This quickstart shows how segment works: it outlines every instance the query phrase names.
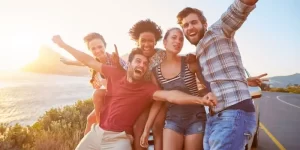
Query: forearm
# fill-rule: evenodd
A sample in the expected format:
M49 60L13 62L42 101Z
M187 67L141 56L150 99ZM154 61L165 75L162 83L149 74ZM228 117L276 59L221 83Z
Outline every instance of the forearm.
M183 92L174 90L175 91L170 91L170 95L167 99L168 101L172 103L181 105L186 104L201 104L200 101L203 98L195 96L184 93Z
M187 94L183 92L176 90L166 91L160 90L162 91L157 91L154 95L154 100L163 101L167 101L171 103L182 105L187 104L201 104L202 98L200 97L195 96Z
M79 66L85 66L85 65L78 61L69 61L64 64L70 65Z
M152 128L154 121L161 108L163 103L158 101L155 101L152 105L150 111L146 124L144 130L144 132L148 132L149 133L151 128Z
M252 10L257 6L253 5L255 4L257 0L235 0L234 2L222 16L221 19L222 25L222 29L224 33L227 37L232 37L236 31L240 28L245 21Z
M88 65L90 61L95 59L89 55L74 48L67 44L60 45L62 46L60 47L64 49L72 55L79 61L85 65Z
M101 72L101 66L100 68L99 63L100 65L102 64L98 62L91 56L72 47L66 44L59 45L62 46L60 47L64 49L72 55L73 55L73 57L82 63L83 63L83 65L87 66L99 72Z

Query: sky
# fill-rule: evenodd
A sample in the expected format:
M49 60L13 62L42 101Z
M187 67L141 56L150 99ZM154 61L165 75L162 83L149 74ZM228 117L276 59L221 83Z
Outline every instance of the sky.
M43 45L47 45L68 58L73 58L51 42L52 36L57 34L61 35L64 41L70 45L85 52L89 52L83 42L83 37L90 32L97 32L103 35L108 44L107 51L112 53L113 49L113 44L117 44L120 54L128 53L136 45L129 37L128 32L132 25L138 21L149 18L161 26L164 32L169 28L174 27L179 27L176 23L176 16L179 11L186 7L194 7L203 11L210 25L217 21L220 17L233 2L233 0L123 0L46 0L0 0L0 70L5 70L16 69L35 59L38 55L39 48ZM244 24L236 33L235 38L238 44L244 65L251 75L258 75L262 73L267 73L271 76L288 75L296 73L300 73L300 11L296 9L300 6L300 0L260 0L257 5ZM195 52L195 47L185 40L184 46L181 53ZM157 47L163 48L162 41L157 44Z

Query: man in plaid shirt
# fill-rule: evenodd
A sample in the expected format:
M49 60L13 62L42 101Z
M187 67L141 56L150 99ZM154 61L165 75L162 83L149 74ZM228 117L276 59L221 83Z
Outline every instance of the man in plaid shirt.
M255 82L259 82L260 75L259 77L246 79L244 67L242 63L240 52L234 38L235 32L239 29L255 6L257 0L236 0L221 17L218 21L208 28L206 19L201 11L195 8L188 7L179 12L177 16L178 23L182 28L186 37L192 45L197 46L196 50L197 60L208 89L212 91L217 97L218 103L216 107L210 108L210 115L208 115L204 139L204 150L218 150L222 149L237 150L244 149L247 142L253 135L256 128L255 109L248 89L248 85L255 85Z

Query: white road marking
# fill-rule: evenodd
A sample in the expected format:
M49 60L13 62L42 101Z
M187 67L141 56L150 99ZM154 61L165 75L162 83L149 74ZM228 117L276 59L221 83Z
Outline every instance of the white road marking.
M275 97L281 102L289 105L300 109L300 107L289 103L285 101L284 101L279 98L280 96Z

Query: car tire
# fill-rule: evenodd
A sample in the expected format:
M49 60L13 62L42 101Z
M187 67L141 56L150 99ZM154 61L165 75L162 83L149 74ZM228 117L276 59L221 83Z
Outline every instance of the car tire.
M255 148L259 147L258 146L258 141L259 133L259 129L260 119L259 118L261 117L258 117L257 129L256 130L253 140L252 146L250 147ZM258 116L260 116L259 114Z

